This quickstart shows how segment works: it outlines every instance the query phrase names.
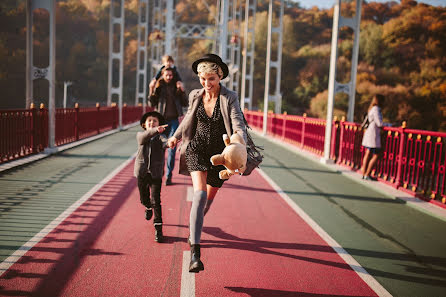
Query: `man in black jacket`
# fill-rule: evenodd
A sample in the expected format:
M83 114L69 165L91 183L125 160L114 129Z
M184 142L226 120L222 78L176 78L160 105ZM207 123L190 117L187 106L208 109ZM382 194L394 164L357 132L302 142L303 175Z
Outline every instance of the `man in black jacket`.
M188 102L186 94L182 89L177 87L176 83L173 81L174 75L174 70L171 68L164 68L162 71L162 76L156 83L155 91L149 96L150 105L164 117L168 125L166 132L168 138L174 134L179 125L179 120L177 119L183 115L183 107L188 107ZM170 149L169 147L168 151L166 179L166 185L172 185L172 173L174 168L176 148Z

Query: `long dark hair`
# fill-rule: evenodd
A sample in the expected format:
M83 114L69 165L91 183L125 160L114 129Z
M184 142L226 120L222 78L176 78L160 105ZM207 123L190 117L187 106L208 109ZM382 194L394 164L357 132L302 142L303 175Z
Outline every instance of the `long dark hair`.
M373 98L368 109L369 112L374 106L377 106L381 108L384 101L384 96L381 94L376 94Z

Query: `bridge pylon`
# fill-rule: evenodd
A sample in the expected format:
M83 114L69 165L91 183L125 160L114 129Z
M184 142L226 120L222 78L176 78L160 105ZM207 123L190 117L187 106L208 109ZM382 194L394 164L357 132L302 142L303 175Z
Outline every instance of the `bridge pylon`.
M119 119L119 129L122 129L122 109L123 101L122 103L123 87L123 71L124 49L124 24L125 20L124 5L124 0L110 0L109 41L109 54L108 81L107 104L109 107L112 102L112 96L114 95L118 96ZM115 32L119 41L119 47L116 49L114 48ZM115 85L116 79L115 65L117 66L118 74L117 85ZM119 30L115 30L115 26L119 26Z
M282 50L283 30L284 1L285 0L280 0L280 9L278 22L278 26L273 26L273 0L269 0L268 23L267 50L265 78L264 105L263 134L266 135L267 131L267 125L268 105L269 101L273 101L275 104L275 113L281 114L282 96L280 91L281 73ZM278 40L276 45L277 47L276 51L277 59L273 61L271 56L272 54L272 34L276 34ZM272 68L275 68L275 87L274 94L270 95L270 76Z
M341 0L337 0L334 7L333 24L331 48L328 93L327 108L327 116L325 136L324 156L320 161L325 163L330 161L330 147L332 132L333 111L334 105L334 98L337 93L344 93L349 95L349 104L347 117L347 121L353 122L355 101L356 81L357 67L359 48L359 35L360 31L361 9L362 0L356 0L356 10L354 18L346 18L341 16L340 7L341 9ZM354 32L353 49L351 63L351 72L350 81L344 84L342 84L336 81L338 51L339 29L345 26L350 27Z
M55 83L56 47L56 28L55 24L56 2L55 0L28 0L27 3L26 21L27 25L26 46L26 108L29 108L33 100L33 81L37 79L46 79L49 83L49 96L48 100L49 118L49 124L48 147L51 151L55 146L55 111ZM41 68L34 66L33 49L33 11L37 9L44 9L48 11L49 17L49 64L47 68Z
M241 86L241 97L240 95L241 105L242 109L244 109L246 104L248 105L248 109L252 111L253 85L254 62L255 54L255 23L257 0L246 0L245 11L245 16L244 37L243 48L242 52L243 58ZM249 18L251 17L251 23Z
M138 0L138 34L137 57L136 82L135 101L135 106L142 102L144 112L146 107L147 93L147 45L148 27L149 5L148 0Z
M231 3L229 20L231 25L231 34L229 42L229 65L232 73L229 78L229 88L237 93L239 92L240 70L240 53L241 47L240 36L241 14L241 0L239 5L239 0L233 0L229 2Z

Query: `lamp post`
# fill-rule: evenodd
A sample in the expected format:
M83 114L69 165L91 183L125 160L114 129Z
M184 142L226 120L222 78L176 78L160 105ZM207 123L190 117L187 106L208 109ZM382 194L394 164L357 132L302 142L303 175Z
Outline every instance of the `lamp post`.
M72 82L70 81L64 81L64 93L63 102L63 106L64 110L66 108L67 98L67 90L68 86L72 85Z

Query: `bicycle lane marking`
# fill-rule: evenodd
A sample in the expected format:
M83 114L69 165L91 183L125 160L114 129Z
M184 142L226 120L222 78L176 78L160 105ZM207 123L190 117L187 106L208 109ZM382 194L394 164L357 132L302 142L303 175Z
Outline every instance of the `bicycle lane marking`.
M51 222L27 242L18 249L10 256L3 261L0 265L0 277L28 251L38 243L57 227L69 216L79 207L93 195L103 186L108 182L127 166L131 162L132 162L136 155L135 153L130 157L123 163L117 167L108 175L69 207L55 219Z

